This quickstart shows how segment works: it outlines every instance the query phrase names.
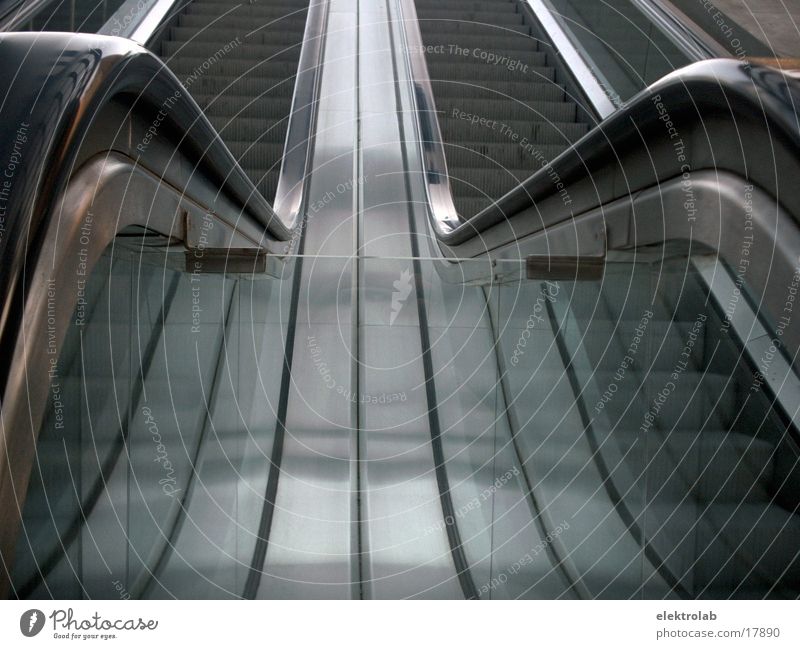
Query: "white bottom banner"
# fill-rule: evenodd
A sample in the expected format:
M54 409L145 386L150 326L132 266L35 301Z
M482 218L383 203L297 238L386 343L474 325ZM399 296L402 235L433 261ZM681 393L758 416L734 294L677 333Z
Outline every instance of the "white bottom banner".
M614 602L610 601L565 602L542 601L480 602L196 601L123 601L21 602L11 601L0 604L0 643L3 647L68 646L101 643L116 647L185 647L188 640L201 646L250 647L254 646L363 647L501 646L505 647L580 646L646 647L651 646L711 646L800 647L800 605L795 601L707 601L672 603L659 601Z

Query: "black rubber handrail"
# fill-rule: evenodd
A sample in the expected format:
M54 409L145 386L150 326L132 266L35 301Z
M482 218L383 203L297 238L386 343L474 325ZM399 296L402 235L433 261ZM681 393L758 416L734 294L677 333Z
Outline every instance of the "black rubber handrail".
M596 208L684 172L684 163L693 172L705 168L734 172L764 189L800 223L800 195L796 180L800 175L800 79L773 68L745 63L730 59L713 59L695 63L670 74L641 92L542 169L472 218L451 229L442 228L434 213L432 224L439 241L446 246L458 246L499 223L512 219L557 194L552 178L556 174L565 186L570 187L612 171L618 179L614 188L603 195L587 191L585 201L571 205L571 211L543 224L547 226L581 212ZM686 160L681 160L672 148L677 138L669 137L673 131L686 146ZM419 120L436 119L434 112L419 116ZM422 142L434 146L437 142Z

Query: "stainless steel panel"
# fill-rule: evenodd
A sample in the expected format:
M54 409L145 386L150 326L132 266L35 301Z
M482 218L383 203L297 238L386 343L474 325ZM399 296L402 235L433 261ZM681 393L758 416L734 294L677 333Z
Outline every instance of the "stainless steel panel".
M356 98L355 76L357 15L355 2L332 0L320 93L319 122L307 210L305 259L303 263L296 334L283 454L273 520L265 562L258 590L258 598L349 598L358 590L353 578L357 549L353 544L355 498L352 492L355 462L352 456L353 408L348 396L352 389L351 274L349 257L353 250L352 222L355 150ZM338 260L313 256L337 254Z

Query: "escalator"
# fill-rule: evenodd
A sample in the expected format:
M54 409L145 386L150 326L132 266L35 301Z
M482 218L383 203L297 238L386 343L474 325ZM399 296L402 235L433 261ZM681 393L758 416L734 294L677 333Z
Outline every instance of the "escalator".
M0 105L6 125L30 118L50 128L4 139L18 173L0 220L2 379L0 502L3 589L14 598L643 599L796 598L800 592L800 384L793 305L800 282L800 197L787 182L800 169L797 80L767 68L710 59L699 36L663 25L637 3L616 1L606 14L576 0L257 2L159 1L115 38L125 6L95 35L46 33L44 14L25 23L31 34L0 34L0 53L26 73L8 82L19 101Z

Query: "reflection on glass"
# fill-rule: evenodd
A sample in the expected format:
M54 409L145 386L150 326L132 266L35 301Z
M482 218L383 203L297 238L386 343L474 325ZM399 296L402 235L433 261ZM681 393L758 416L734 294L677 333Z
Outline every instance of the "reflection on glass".
M241 592L257 530L269 461L262 451L269 446L275 427L273 404L280 380L285 332L280 307L285 281L180 272L181 256L129 251L119 242L102 256L86 284L84 303L77 307L52 378L49 408L38 438L36 461L26 502L13 572L14 591L21 597L93 598L136 597L227 597Z
M510 363L508 382L520 423L516 432L529 456L523 461L551 515L568 521L571 529L560 537L571 575L590 597L632 597L729 598L795 597L800 591L800 518L797 512L797 432L766 388L758 368L722 315L721 307L690 260L678 259L609 263L603 282L567 283L530 283L502 289L500 314L514 332L499 342Z
M724 319L728 297L708 278L730 272L711 257L691 257L666 249L616 254L600 282L525 281L520 262L462 264L456 277L434 260L363 258L359 269L363 308L356 323L338 307L340 297L350 301L352 259L318 259L313 272L325 286L322 322L302 320L292 379L307 411L357 413L358 438L346 427L322 426L316 455L359 474L361 519L321 520L361 532L371 579L363 591L374 597L459 597L467 586L481 599L532 598L786 598L800 595L800 534L797 430L770 386L782 366L784 382L799 382L790 365L771 359L769 381L746 333L741 323L751 302L741 299L736 324ZM187 274L167 255L118 249L103 256L87 284L85 302L76 313L52 380L48 415L41 430L13 575L16 594L26 597L241 597L257 550L281 388L291 282L253 277ZM319 464L294 451L279 483L281 498L292 499L313 480L343 499L349 487L331 489ZM310 574L317 579L327 561L347 562L349 557L313 555ZM330 457L328 441L351 452ZM302 428L286 425L295 447ZM298 523L302 535L315 525L310 517ZM469 568L459 579L453 568L461 561Z

